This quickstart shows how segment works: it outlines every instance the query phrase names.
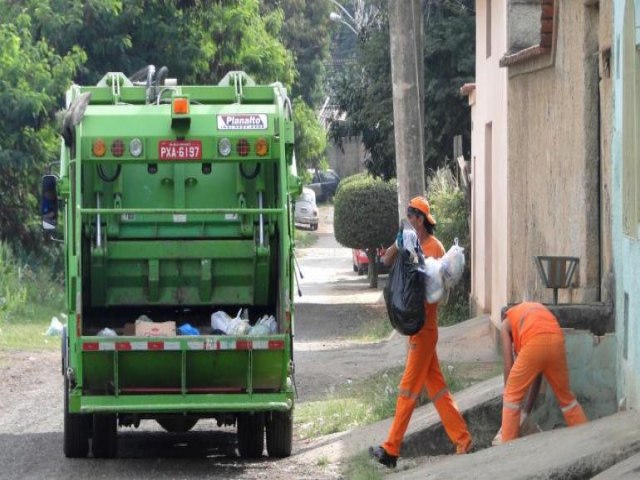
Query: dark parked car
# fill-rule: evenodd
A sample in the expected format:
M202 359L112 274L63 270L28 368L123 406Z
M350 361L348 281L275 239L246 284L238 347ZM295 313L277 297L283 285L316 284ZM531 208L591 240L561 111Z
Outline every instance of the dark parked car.
M340 178L335 171L330 169L325 171L317 169L316 170L310 169L309 172L311 175L311 181L308 187L312 189L316 194L316 200L319 202L324 202L330 199L334 196L340 180Z

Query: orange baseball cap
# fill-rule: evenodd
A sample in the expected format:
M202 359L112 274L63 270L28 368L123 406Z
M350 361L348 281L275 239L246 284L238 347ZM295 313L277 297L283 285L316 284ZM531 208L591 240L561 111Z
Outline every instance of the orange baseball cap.
M430 213L430 207L428 202L425 198L421 196L417 196L410 200L409 205L410 208L413 208L423 213L431 225L436 225L436 221Z

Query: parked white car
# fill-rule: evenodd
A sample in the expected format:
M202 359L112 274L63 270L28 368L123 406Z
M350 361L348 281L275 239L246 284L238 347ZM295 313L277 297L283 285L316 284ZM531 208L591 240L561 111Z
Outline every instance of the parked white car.
M308 225L311 230L317 230L318 226L318 209L316 203L316 196L313 190L305 187L295 203L295 223L297 224Z

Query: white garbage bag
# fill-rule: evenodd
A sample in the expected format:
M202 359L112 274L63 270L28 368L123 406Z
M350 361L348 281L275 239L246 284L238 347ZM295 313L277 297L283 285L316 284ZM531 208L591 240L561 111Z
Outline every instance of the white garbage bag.
M104 328L98 332L97 336L106 337L114 337L118 336L116 332L113 329L109 328Z
M403 248L409 252L412 263L419 263L419 258L418 253L420 250L416 231L410 226L404 225L402 236L403 240Z
M53 315L50 325L45 333L45 335L50 336L61 336L64 326L55 315L54 317Z
M232 319L229 325L227 332L228 335L247 335L251 328L250 324L245 320L241 318L237 317Z
M442 258L442 270L445 287L450 289L459 281L464 271L465 263L464 248L460 247L458 243L457 237L454 241L454 245L448 250Z
M249 335L268 335L277 333L277 324L274 316L265 315L259 319L254 326L252 326L249 332Z
M445 292L443 277L443 270L441 261L432 257L428 257L425 261L425 273L426 277L425 288L425 298L428 303L437 303L441 301Z
M147 316L143 314L142 314L135 320L135 324L144 323L151 323L154 321L151 319Z
M229 323L228 328L226 333L229 335L247 335L251 328L248 318L248 310L241 308L235 318L232 319Z
M217 330L221 331L226 334L228 331L230 323L232 319L226 312L222 311L215 311L211 316L211 325L213 330Z

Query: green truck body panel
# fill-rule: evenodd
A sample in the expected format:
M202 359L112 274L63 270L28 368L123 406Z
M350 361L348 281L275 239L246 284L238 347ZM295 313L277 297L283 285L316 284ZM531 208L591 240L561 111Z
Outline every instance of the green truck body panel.
M146 85L134 85L120 73L109 74L95 87L72 87L68 93L68 129L74 140L63 145L57 191L64 204L64 229L66 264L66 293L69 318L62 366L69 383L68 414L137 414L147 417L169 413L201 416L293 410L293 316L292 204L300 189L293 156L293 126L287 93L281 85L255 86L242 72L234 72L217 86L174 86L159 88L151 103ZM221 309L233 317L239 308L248 308L251 324L264 315L273 315L277 321L277 334L233 336L212 332L210 314ZM187 322L200 329L200 336L140 337L129 331L143 313L156 322L175 321L177 327ZM71 115L86 92L91 95L84 111L74 123ZM175 113L171 102L177 98L188 99L188 114ZM105 327L117 332L116 337L98 335ZM221 152L224 138L231 145L228 155ZM104 153L96 144L104 143Z

